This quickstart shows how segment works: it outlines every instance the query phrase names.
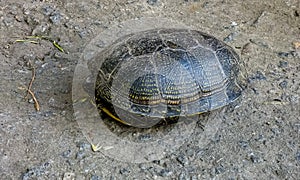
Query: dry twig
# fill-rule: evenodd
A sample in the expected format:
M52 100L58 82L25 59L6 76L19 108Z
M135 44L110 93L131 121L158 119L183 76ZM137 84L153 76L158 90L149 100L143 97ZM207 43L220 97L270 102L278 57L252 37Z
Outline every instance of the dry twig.
M31 94L32 97L34 102L34 106L37 111L38 111L40 110L40 106L33 92L29 89L27 89L27 91L30 95Z
M29 60L29 63L32 68L32 77L27 89L27 93L24 98L27 98L29 93L29 89L30 91L32 86L34 79L35 81L35 68Z
M30 93L31 97L32 96L34 103L35 108L38 112L40 110L40 106L35 96L35 95L31 90L32 85L34 80L35 80L35 68L29 60L29 63L32 68L32 77L29 84L27 88L25 88L27 92L27 94L23 97L26 99Z
M47 36L27 36L23 39L18 39L14 42L27 42L35 44L38 44L40 40L46 40L51 42L55 48L56 48L60 51L64 53L66 53L64 49L54 40L51 40L53 39Z

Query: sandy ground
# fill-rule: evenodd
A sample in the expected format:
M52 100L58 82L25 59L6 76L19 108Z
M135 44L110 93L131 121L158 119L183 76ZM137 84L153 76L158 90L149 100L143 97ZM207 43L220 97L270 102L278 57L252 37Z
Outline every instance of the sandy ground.
M60 2L51 0L30 1L0 0L0 45L1 73L0 90L0 179L128 179L300 179L300 173L300 27L300 0L250 1L231 1L147 0L140 1L134 0L119 1L107 0L102 1L90 0L85 1L69 0ZM75 67L87 44L100 33L116 23L140 17L160 17L174 20L215 36L236 49L246 65L249 85L238 108L225 112L217 132L205 146L198 146L200 127L196 127L193 134L175 151L159 160L141 163L121 162L100 152L93 152L90 145L74 118L72 102L72 83ZM31 88L40 104L40 112L36 111L33 98L23 99L32 76L32 66L35 66L35 79ZM27 42L15 42L31 35L42 35L51 37L51 40L37 40L38 44ZM62 52L53 45L54 40L66 51ZM215 117L208 117L209 122Z

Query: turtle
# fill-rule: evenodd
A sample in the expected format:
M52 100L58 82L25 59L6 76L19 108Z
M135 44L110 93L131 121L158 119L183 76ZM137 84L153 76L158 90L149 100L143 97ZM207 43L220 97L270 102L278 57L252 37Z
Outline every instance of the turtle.
M147 128L158 124L163 121L170 121L174 118L189 119L189 117L221 108L234 102L241 97L242 93L247 86L246 75L244 64L233 48L209 34L194 29L174 28L157 28L129 34L118 39L108 46L95 57L102 63L97 70L97 74L95 86L95 98L98 109L110 116L112 118L126 125L141 128Z

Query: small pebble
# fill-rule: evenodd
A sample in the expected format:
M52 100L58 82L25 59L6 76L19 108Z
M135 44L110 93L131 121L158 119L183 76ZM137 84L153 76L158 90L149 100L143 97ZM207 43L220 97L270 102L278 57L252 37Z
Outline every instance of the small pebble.
M296 160L300 162L300 152L297 152L296 156Z
M29 100L28 98L28 103L34 104L35 103L33 99L31 97Z
M54 24L59 24L62 19L63 18L61 14L57 12L53 13L50 17L50 21Z
M218 143L221 141L221 137L223 137L219 134L215 134L215 135L211 140L213 141L211 142Z
M257 71L255 74L248 78L249 82L251 82L255 80L266 80L266 76L260 71Z
M6 25L4 26L11 27L12 27L14 23L14 19L9 17L8 18L4 18L2 22Z
M146 165L142 163L143 164L139 164L139 168L142 170L146 170L147 168L147 166Z
M177 157L177 161L181 164L184 165L187 165L189 163L188 158L184 155L180 155Z
M288 65L289 64L288 61L279 61L279 63L278 67L281 68L286 68Z
M50 27L50 26L49 24L45 22L41 22L40 24L35 27L32 31L32 34L35 35L45 34L47 30L48 31Z
M216 167L215 168L215 172L216 174L220 174L224 172L225 172L225 170L223 166L221 165Z
M230 42L234 40L234 39L237 35L237 33L235 32L230 33L227 37L224 38L224 42Z
M125 175L126 175L130 174L130 170L127 169L127 168L123 168L120 170L120 174Z
M198 177L196 175L192 175L191 178L191 180L198 180Z
M278 136L281 132L279 128L271 128L271 130L274 134L274 135Z
M300 55L299 51L290 51L291 56L294 57L299 57Z
M292 51L288 52L278 52L277 55L282 58L295 57L297 57L297 52L295 51Z
M186 174L185 172L181 172L178 177L178 180L189 180L189 178Z
M48 6L43 7L43 14L47 16L48 16L54 12L54 8L48 5Z
M262 159L257 155L252 152L249 154L250 160L254 163L258 163L262 162Z
M65 174L64 172L63 180L75 180L75 174L70 172L66 172Z
M84 37L88 36L88 34L89 34L87 30L84 29L80 31L79 34L80 38L86 38Z
M100 48L104 48L106 45L104 41L100 40L99 40L96 45L96 46Z
M80 160L84 158L86 154L85 153L84 151L80 151L76 153L76 159Z
M279 52L276 54L280 57L285 58L283 57L288 57L289 53L285 52Z
M149 5L153 5L152 6L157 4L158 2L158 0L147 0L147 2Z
M46 173L44 172L50 167L50 163L48 162L47 162L45 163L40 166L29 169L27 169L27 172L23 174L22 180L23 178L23 180L32 179L37 179L33 177L37 177L40 176Z
M238 25L237 22L233 21L231 22L231 26L237 26Z
M159 165L160 164L160 160L155 160L153 161L152 162Z
M287 88L288 82L285 80L283 80L280 84L279 82L279 86L283 89Z
M251 88L254 93L255 94L259 94L259 91L255 88Z
M171 176L173 173L171 170L167 169L162 169L159 174L160 176L165 177Z
M151 135L149 134L143 134L141 135L137 138L141 141L146 141L151 140Z
M69 159L67 159L66 162L69 166L74 166L76 164L74 162Z
M188 171L187 172L191 173L195 173L196 171L196 170L195 166L191 165L193 166L189 166L184 169Z
M52 111L44 111L41 113L45 116L43 117L48 117L53 116L56 114Z
M102 178L101 177L96 175L92 175L90 179L91 180L101 180Z
M71 150L70 149L62 153L62 155L65 159L66 158L70 157L71 153Z
M90 149L91 145L90 147L90 144L82 142L78 144L79 150L82 151L89 149Z
M186 151L187 156L192 157L193 156L195 152L194 149L188 148Z
M24 20L23 16L15 15L15 19L19 22L22 22Z
M241 140L240 142L239 140L239 145L242 149L246 149L249 145L250 144L246 141Z

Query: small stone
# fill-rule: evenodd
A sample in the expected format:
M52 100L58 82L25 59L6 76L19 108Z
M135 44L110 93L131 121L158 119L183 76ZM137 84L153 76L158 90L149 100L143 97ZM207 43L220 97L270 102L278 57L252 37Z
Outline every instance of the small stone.
M216 174L220 174L224 172L225 172L225 170L223 166L221 165L216 167L215 168L215 172Z
M149 134L143 134L141 135L137 138L141 141L146 141L151 140L151 135Z
M24 12L23 10L24 15L28 15L32 12L28 9L24 9Z
M105 46L105 42L101 40L99 40L96 45L96 46L100 48L104 48Z
M251 88L254 93L254 94L258 95L259 94L259 90L258 92L257 88Z
M237 26L238 25L237 22L233 21L231 22L231 26Z
M195 166L189 166L185 168L186 171L190 173L195 173L196 171Z
M278 52L277 55L282 58L285 58L289 56L289 53L287 52Z
M300 55L295 51L290 51L288 52L279 52L277 53L279 57L284 58L292 57L296 57Z
M90 147L90 144L82 142L78 144L79 150L82 151L87 150L85 149L90 149L91 145Z
M48 6L43 7L43 14L47 16L51 15L54 11L54 8L48 5Z
M285 80L283 80L280 84L279 82L279 86L283 89L287 88L288 82Z
M252 152L249 154L250 160L254 163L258 163L262 162L262 159L257 155Z
M152 6L157 4L158 2L158 0L147 0L147 2L149 5L153 5Z
M34 104L35 103L33 99L31 97L29 100L28 98L28 103Z
M177 161L181 164L184 165L187 165L189 163L188 158L184 155L180 155L177 157Z
M167 169L162 169L159 174L160 176L165 177L171 176L173 173L171 170Z
M296 160L300 162L300 152L297 152L296 156Z
M70 172L66 172L65 174L64 172L63 180L75 180L75 174Z
M24 20L23 16L15 15L15 19L19 22L22 22Z
M43 111L42 115L45 117L49 117L54 115L56 114L52 111Z
M196 175L192 175L191 178L191 180L198 180L198 177Z
M101 180L102 178L101 177L96 175L92 175L90 179L91 180Z
M71 150L70 149L62 153L62 155L65 159L66 158L70 157L71 153Z
M120 170L120 174L126 175L130 174L130 170L126 169L128 168L123 168Z
M210 2L206 2L208 1L204 2L202 5L202 8L209 8Z
M300 54L296 51L290 51L290 55L293 57L298 57L299 55Z
M66 162L69 166L74 166L76 164L74 162L69 159L67 159Z
M62 16L59 12L57 12L53 13L50 17L50 21L54 24L59 24L63 17Z
M242 149L246 149L249 145L250 144L246 141L241 140L240 142L239 140L239 145Z
M50 167L50 163L48 162L45 163L37 167L31 168L32 169L27 169L26 173L24 173L22 178L23 180L32 179L37 179L36 177L40 176L44 174L45 174L46 170Z
M186 174L185 172L181 172L179 175L178 180L189 180L189 178Z
M60 112L60 115L65 116L66 115L66 111L64 110Z
M139 168L142 170L146 170L147 168L147 166L146 165L142 163L143 164L139 164Z
M274 135L278 136L281 132L282 131L278 128L271 128L271 130L274 134Z
M84 37L88 36L88 34L89 34L87 30L84 29L80 31L79 34L80 38L86 38Z
M84 151L80 151L76 153L76 159L82 160L81 159L85 158L85 154L86 155Z
M192 157L194 155L195 151L192 149L190 148L186 150L186 152L187 156Z
M152 162L156 164L160 165L160 160L153 160Z
M251 82L255 80L266 80L266 76L260 71L257 71L256 74L255 74L248 78L250 79L247 79Z
M234 39L237 35L237 33L235 32L230 33L227 37L224 38L225 43L226 42L230 42L234 40Z
M32 31L32 35L38 35L45 34L47 30L48 31L50 27L50 26L49 24L45 22L41 22L40 24L35 27Z
M281 68L286 68L288 65L289 64L288 61L279 61L279 63L278 67Z

